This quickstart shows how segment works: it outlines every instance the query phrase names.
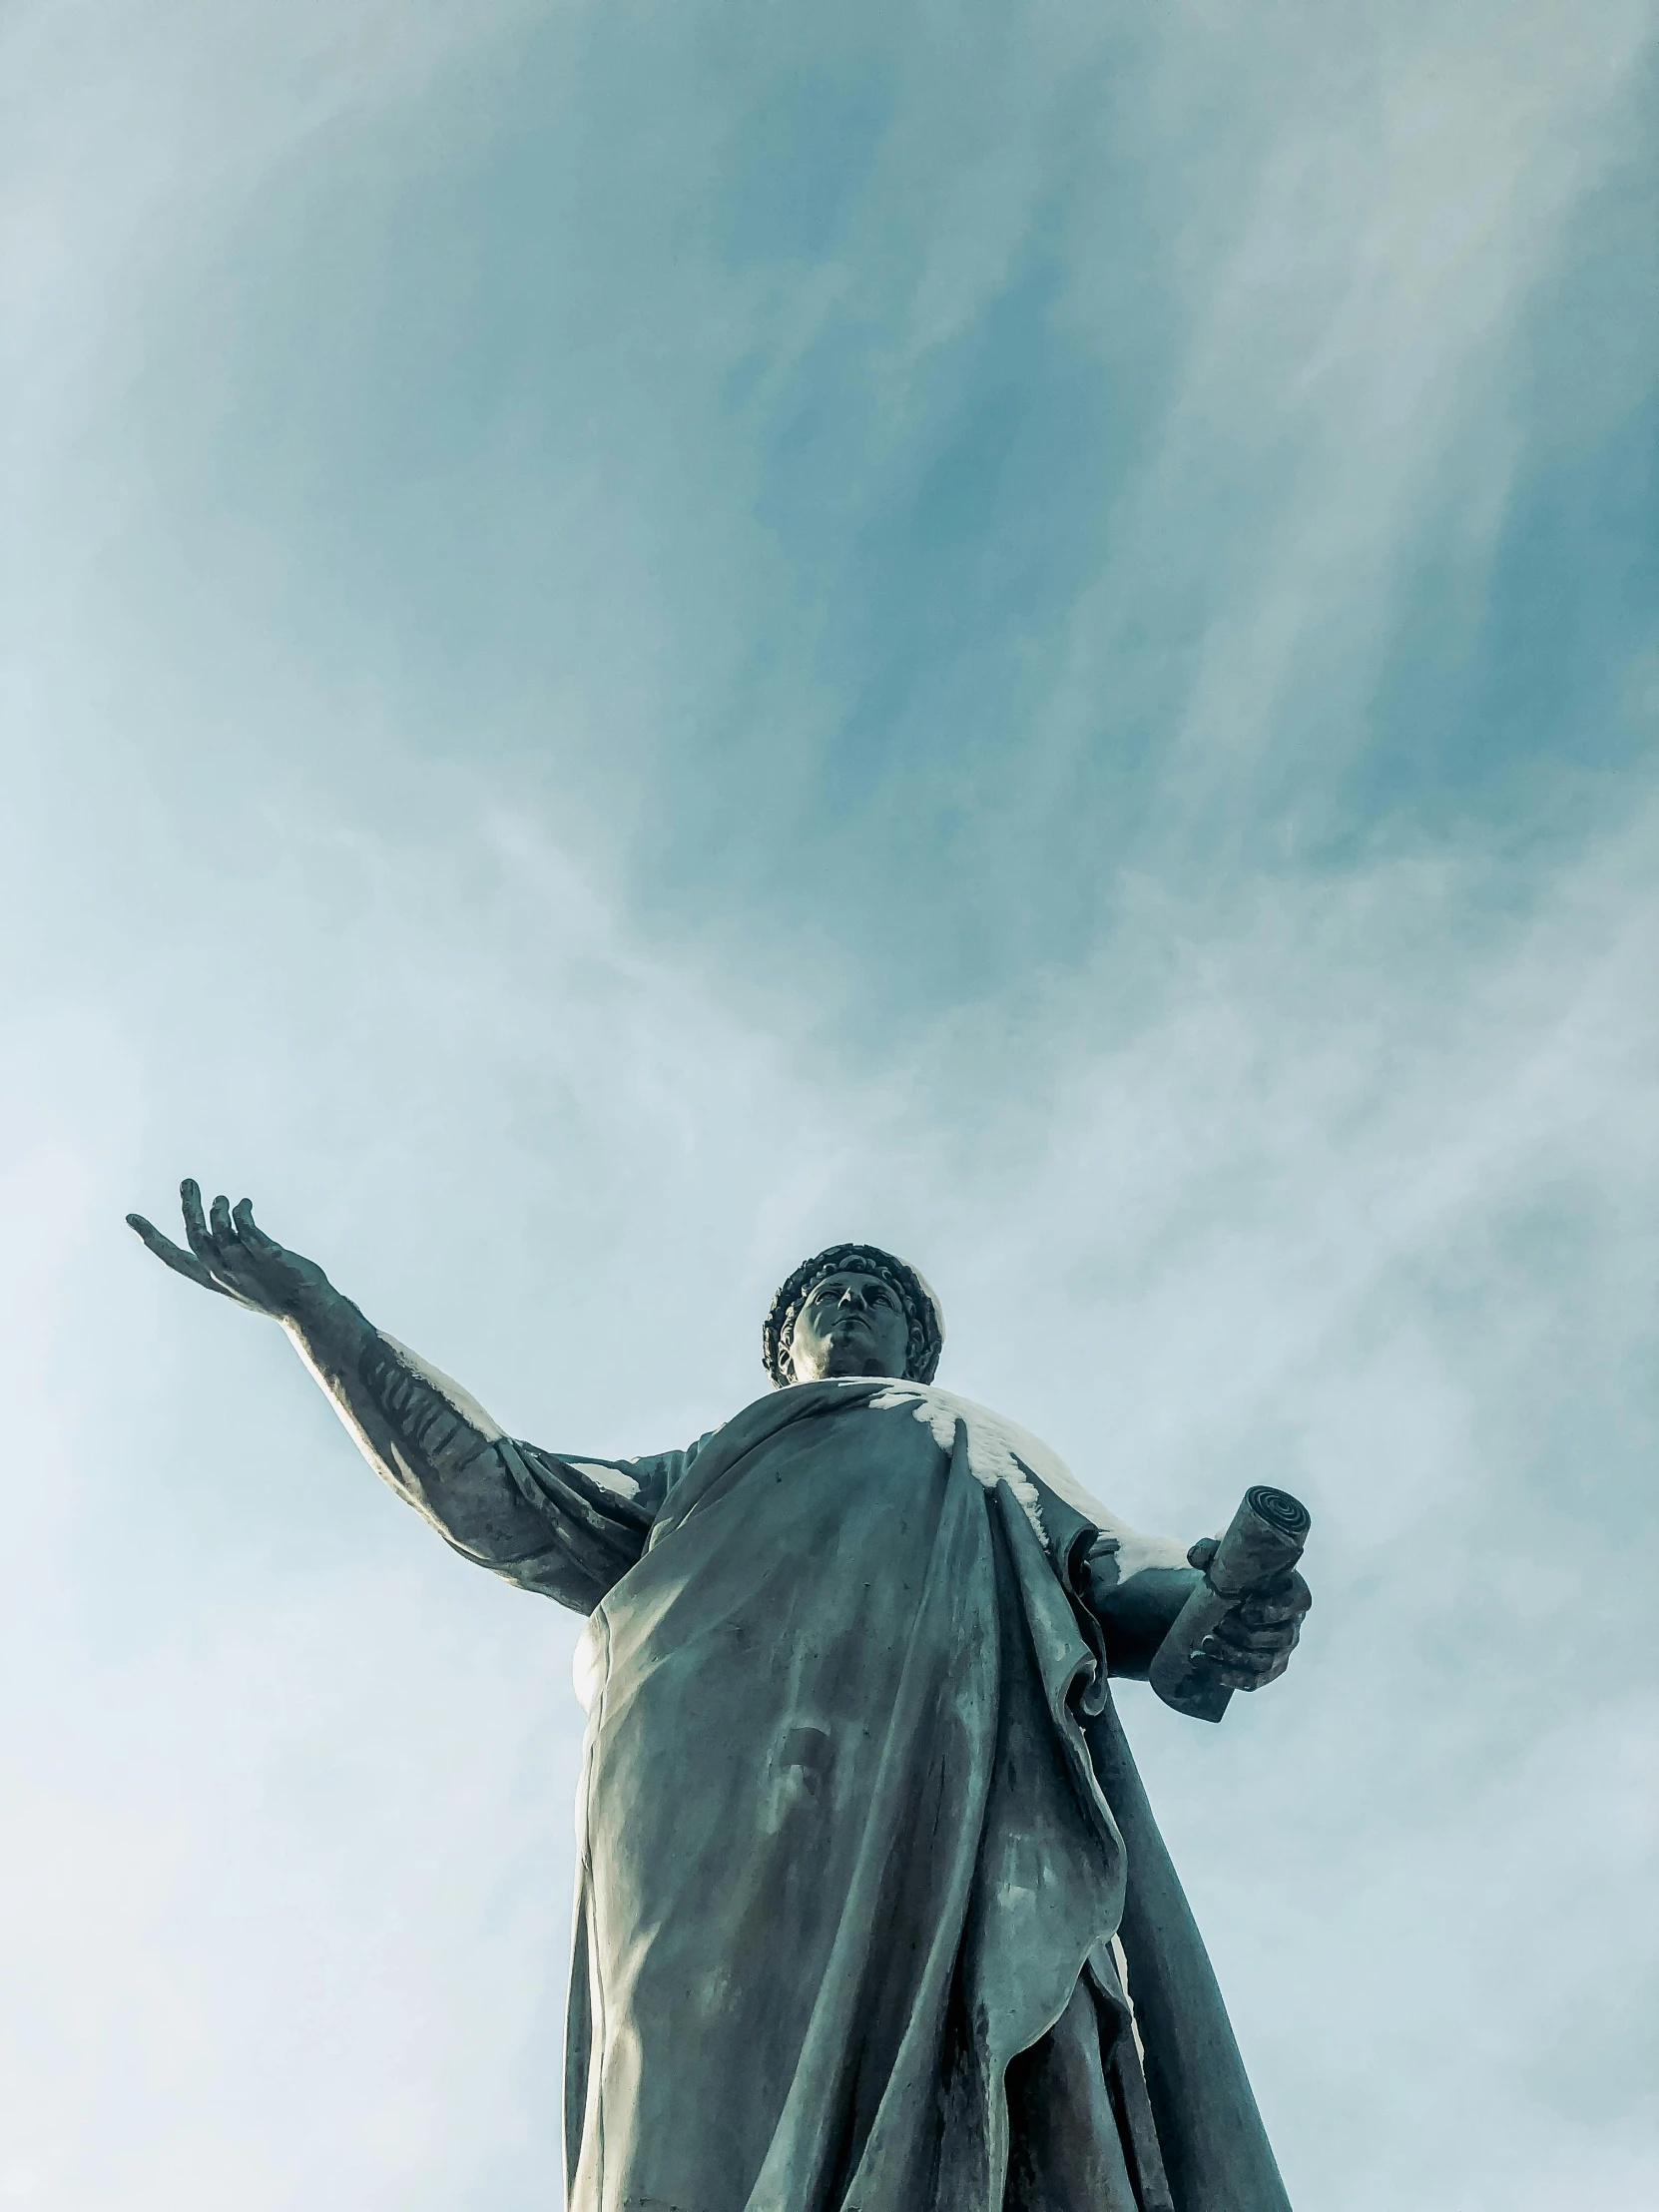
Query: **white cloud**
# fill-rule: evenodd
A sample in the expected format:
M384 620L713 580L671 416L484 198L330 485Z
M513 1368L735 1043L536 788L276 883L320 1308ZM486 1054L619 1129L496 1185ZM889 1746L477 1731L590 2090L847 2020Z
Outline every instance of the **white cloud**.
M24 343L19 481L33 498L13 612L6 1120L9 1714L3 2205L453 2207L549 2201L577 1716L565 1676L575 1623L467 1570L372 1485L276 1335L161 1276L119 1227L187 1171L248 1186L266 1219L522 1434L597 1453L681 1442L760 1388L760 1311L799 1254L845 1231L915 1254L950 1316L946 1383L1032 1427L1136 1525L1194 1534L1265 1473L1310 1496L1318 1609L1290 1682L1204 1733L1131 1700L1132 1724L1235 2005L1299 2202L1350 2212L1647 2199L1654 2151L1637 2109L1625 1947L1645 1904L1640 1619L1621 1591L1652 1526L1655 831L1640 642L1615 640L1610 697L1568 696L1560 736L1623 714L1600 802L1561 834L1536 796L1452 838L1350 819L1339 864L1288 824L1274 870L1227 864L1247 822L1334 809L1329 763L1365 754L1374 681L1426 545L1443 554L1474 656L1518 471L1595 445L1631 398L1622 366L1585 398L1511 373L1588 209L1633 156L1640 9L1495 13L1176 10L1151 25L1060 10L844 23L734 53L720 10L678 17L673 49L630 48L627 12L581 13L541 79L572 144L566 199L485 211L477 256L533 234L562 322L506 329L518 397L482 437L432 325L388 350L370 298L328 322L304 284L359 195L380 213L468 168L512 90L519 8L17 10L6 303ZM934 827L911 728L826 785L868 672L828 649L951 397L940 359L980 344L1036 242L1067 275L1045 301L1102 441L1135 426L1114 491L1057 580L1058 675L1011 611L989 623L1025 675L994 767L937 754L986 864ZM826 244L737 252L728 202L744 132L796 83L843 63L878 117ZM380 418L347 383L359 340L432 434L435 532L393 471L377 537L333 480ZM915 1009L934 941L990 945L1029 918L1042 958ZM1083 783L1147 700L1177 709L1128 795ZM382 224L343 280L455 275ZM1198 648L1163 694L1135 655L1175 605ZM512 615L458 644L426 610L473 593ZM396 565L410 537L437 563L431 603ZM284 383L323 326L330 372Z

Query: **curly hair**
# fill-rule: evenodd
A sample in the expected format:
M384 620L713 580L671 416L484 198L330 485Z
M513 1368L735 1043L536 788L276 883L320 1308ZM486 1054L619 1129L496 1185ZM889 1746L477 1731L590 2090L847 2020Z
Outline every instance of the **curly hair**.
M907 1323L905 1379L929 1384L937 1370L944 1340L943 1318L936 1296L916 1270L880 1248L859 1244L840 1244L822 1251L796 1269L776 1294L763 1329L763 1360L776 1387L786 1387L794 1382L791 1347L795 1322L812 1291L830 1274L853 1270L881 1280L896 1294Z

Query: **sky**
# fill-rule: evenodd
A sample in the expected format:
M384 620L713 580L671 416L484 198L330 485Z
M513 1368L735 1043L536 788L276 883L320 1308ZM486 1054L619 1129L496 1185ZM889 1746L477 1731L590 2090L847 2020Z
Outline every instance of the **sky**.
M16 0L0 21L0 259L6 483L0 646L6 1420L0 2209L19 2212L524 2212L555 2206L578 1715L568 1676L578 1619L469 1569L373 1479L276 1330L164 1274L122 1226L131 1208L166 1224L181 1175L228 1192L524 1437L598 1455L675 1446L763 1392L758 1328L776 1283L819 1245L869 1237L923 1267L950 1323L942 1382L1038 1432L1131 1523L1192 1538L1268 1479L1308 1499L1315 1610L1289 1676L1209 1730L1126 1688L1125 1719L1219 1972L1300 2212L1636 2212L1659 2194L1653 2078L1655 1697L1648 1596L1659 1422L1658 155L1654 9L1628 0L1124 5L356 0Z

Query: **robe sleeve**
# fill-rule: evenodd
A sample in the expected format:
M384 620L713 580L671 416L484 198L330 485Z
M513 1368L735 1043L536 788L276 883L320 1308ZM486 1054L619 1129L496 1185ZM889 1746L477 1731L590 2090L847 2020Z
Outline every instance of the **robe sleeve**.
M1186 1548L1178 1539L1150 1536L1131 1527L1079 1486L1063 1467L1028 1465L1020 1462L1039 1495L1043 1539L1058 1577L1079 1609L1080 1625L1102 1664L1102 1675L1144 1679L1161 1641L1202 1576L1187 1563Z
M641 1557L662 1500L701 1446L626 1461L565 1456L510 1438L467 1392L340 1300L323 1316L283 1325L370 1464L461 1556L523 1587L578 1611L589 1612Z

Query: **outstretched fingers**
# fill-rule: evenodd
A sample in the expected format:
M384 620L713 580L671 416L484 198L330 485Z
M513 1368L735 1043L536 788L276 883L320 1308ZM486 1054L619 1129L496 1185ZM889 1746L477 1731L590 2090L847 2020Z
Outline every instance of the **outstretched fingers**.
M222 1196L214 1201L211 1220L204 1212L200 1186L188 1177L180 1186L181 1207L188 1252L172 1242L143 1217L133 1214L126 1218L149 1250L168 1267L204 1288L211 1289L244 1305L250 1302L236 1280L236 1262L240 1248L226 1200Z
M254 1218L251 1200L244 1196L232 1210L231 1217L240 1241L254 1254L265 1254L279 1251L280 1247L259 1227Z
M208 1220L220 1268L234 1271L239 1256L240 1242L237 1231L233 1224L228 1196L220 1193L213 1201Z
M143 1217L130 1213L125 1219L150 1252L170 1268L203 1287L216 1291L222 1289L203 1263L192 1253L176 1245Z
M193 1178L185 1178L180 1187L181 1207L187 1239L192 1251L203 1266L210 1269L217 1255L204 1213L200 1188Z

